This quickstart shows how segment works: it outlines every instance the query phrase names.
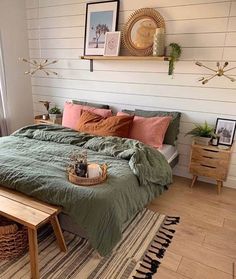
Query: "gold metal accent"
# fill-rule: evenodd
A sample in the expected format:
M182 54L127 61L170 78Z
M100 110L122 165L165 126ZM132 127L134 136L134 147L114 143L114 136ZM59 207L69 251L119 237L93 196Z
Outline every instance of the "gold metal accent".
M50 102L48 101L38 101L43 104L47 111L48 113L49 110Z
M231 70L236 69L236 67L231 68L226 70L224 69L230 64L226 61L222 66L219 61L216 64L217 68L216 70L204 65L204 64L198 61L195 64L200 67L206 68L207 69L215 73L213 73L213 74L208 77L202 77L198 80L202 82L203 86L204 85L209 82L209 81L217 76L220 77L224 76L224 77L228 79L232 82L235 82L236 80L236 79L226 74L225 73Z
M30 70L25 72L25 74L34 75L37 71L41 71L45 73L48 77L51 74L53 74L57 76L58 74L57 72L47 69L46 67L52 64L54 64L58 62L57 60L49 61L49 59L40 59L40 61L36 61L34 58L32 61L24 58L19 58L19 60L28 63L30 65L31 65L34 67Z
M149 27L153 27L149 29L153 29L154 25L156 28L161 28L165 29L165 23L163 18L159 12L154 9L150 8L141 8L143 9L136 10L129 18L123 29L122 36L122 40L123 44L129 51L132 55L141 56L148 56L152 54L153 50L153 44L152 31L153 30L148 30ZM136 31L135 36L138 36L138 32L141 32L140 39L141 45L134 41L134 38L132 38L132 33L133 36ZM140 20L140 26L137 25ZM149 40L144 40L148 38ZM150 44L150 39L152 40ZM152 24L153 22L153 26L151 26ZM145 24L146 21L146 26Z
M40 59L34 60L36 59L33 59L19 58L19 60L29 64L33 68L25 72L26 75L34 75L36 72L41 71L45 73L48 77L51 73L52 74L56 76L59 74L57 72L47 69L48 66L52 64L54 64L58 62L59 61L55 60L50 61L50 60L46 58L46 59L41 57L41 44L40 29L39 18L40 0L38 0L37 3L37 13L38 31L38 38L40 55Z

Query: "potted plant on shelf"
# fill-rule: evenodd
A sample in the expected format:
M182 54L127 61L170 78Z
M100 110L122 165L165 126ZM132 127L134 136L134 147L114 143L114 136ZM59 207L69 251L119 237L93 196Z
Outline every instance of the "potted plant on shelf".
M171 49L170 53L169 57L170 55L169 66L168 75L173 75L176 61L180 58L182 51L181 46L179 44L175 43L171 43L169 46Z
M56 106L52 107L49 111L49 117L50 119L55 121L57 118L61 118L62 116L62 114L60 108L59 108Z
M206 122L202 125L198 124L195 124L195 128L188 132L186 135L190 135L194 138L194 142L197 144L204 145L209 145L213 135L214 135L214 128L208 125L209 124L205 121Z

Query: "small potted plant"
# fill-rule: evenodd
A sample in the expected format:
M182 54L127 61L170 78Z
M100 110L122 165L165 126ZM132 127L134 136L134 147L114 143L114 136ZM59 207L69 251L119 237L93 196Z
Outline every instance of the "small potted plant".
M56 106L52 107L49 111L49 116L51 120L56 120L57 118L61 118L62 116L61 110Z
M213 135L214 135L214 128L208 125L209 124L205 121L206 122L202 125L198 124L195 124L195 128L185 134L187 135L191 135L193 138L194 136L194 141L196 144L205 145L209 145Z
M176 43L172 43L168 46L171 48L170 54L169 57L170 55L169 66L168 75L173 75L176 61L180 58L182 51L182 50L181 46Z

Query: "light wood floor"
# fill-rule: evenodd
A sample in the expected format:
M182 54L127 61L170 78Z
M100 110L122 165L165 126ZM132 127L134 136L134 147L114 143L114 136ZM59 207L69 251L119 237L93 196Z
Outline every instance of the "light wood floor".
M221 195L217 195L216 186L201 182L196 182L194 188L190 190L189 186L191 181L188 179L178 177L174 177L174 184L160 197L156 199L150 204L149 208L158 212L181 217L181 222L176 228L176 232L173 240L165 255L163 262L154 278L159 279L233 279L233 262L236 261L236 190L224 187Z

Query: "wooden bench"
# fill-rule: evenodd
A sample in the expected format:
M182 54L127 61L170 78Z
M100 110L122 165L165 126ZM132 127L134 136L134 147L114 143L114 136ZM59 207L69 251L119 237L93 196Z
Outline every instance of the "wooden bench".
M54 232L56 236L57 242L61 251L66 252L67 248L64 239L60 226L57 215L60 213L61 209L60 207L52 206L29 197L18 192L9 190L3 187L0 187L0 215L4 216L9 219L13 220L27 227L28 229L29 250L31 267L31 274L33 279L39 279L38 252L37 230L40 226L48 222L50 222L53 228Z

